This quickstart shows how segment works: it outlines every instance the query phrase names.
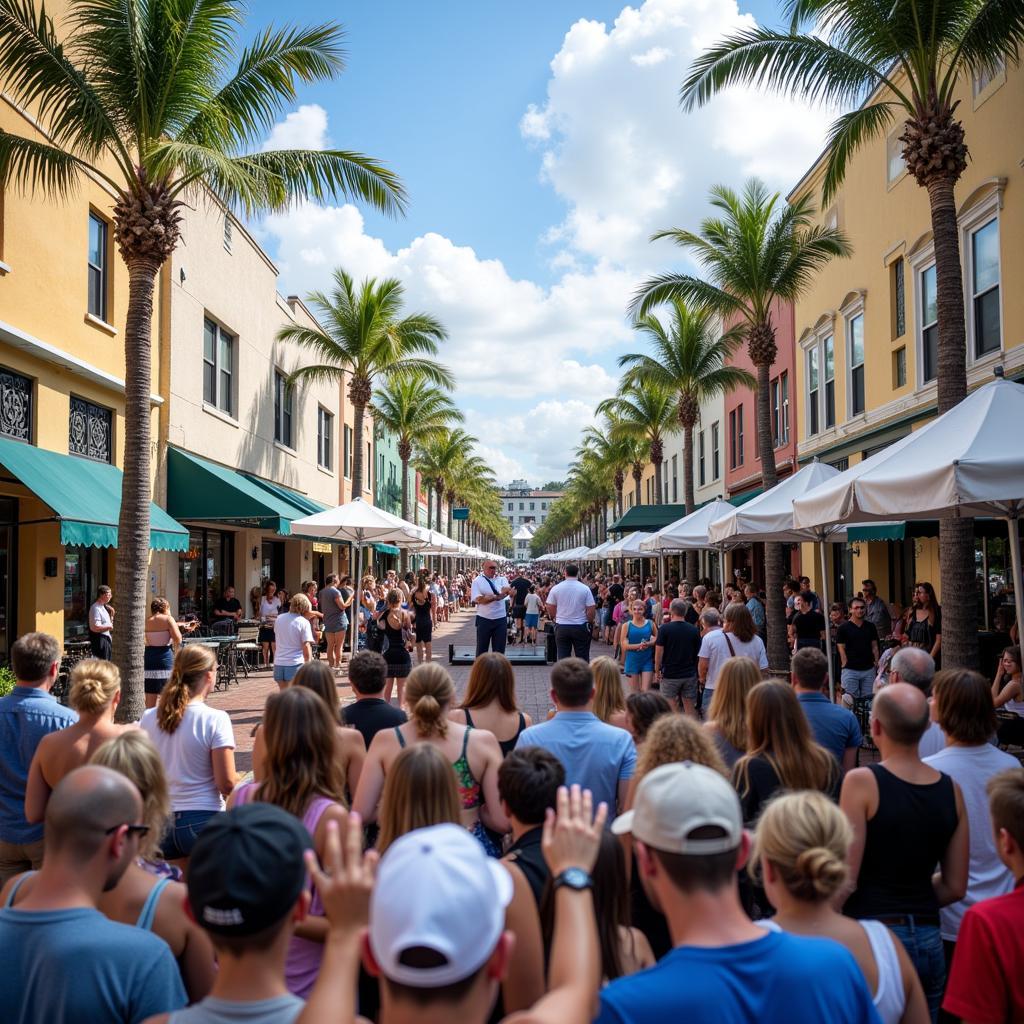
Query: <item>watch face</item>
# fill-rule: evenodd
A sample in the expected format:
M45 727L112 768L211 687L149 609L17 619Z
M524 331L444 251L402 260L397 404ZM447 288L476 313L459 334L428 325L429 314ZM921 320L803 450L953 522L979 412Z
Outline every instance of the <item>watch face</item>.
M574 889L581 889L587 887L591 881L590 877L587 872L580 868L569 868L561 874L561 881L567 886Z

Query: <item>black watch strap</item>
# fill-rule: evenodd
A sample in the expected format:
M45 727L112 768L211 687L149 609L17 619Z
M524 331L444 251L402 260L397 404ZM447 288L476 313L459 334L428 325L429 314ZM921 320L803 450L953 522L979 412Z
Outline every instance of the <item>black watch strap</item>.
M566 869L553 879L553 886L555 890L565 887L578 891L593 888L593 880L591 875L582 868L575 867Z

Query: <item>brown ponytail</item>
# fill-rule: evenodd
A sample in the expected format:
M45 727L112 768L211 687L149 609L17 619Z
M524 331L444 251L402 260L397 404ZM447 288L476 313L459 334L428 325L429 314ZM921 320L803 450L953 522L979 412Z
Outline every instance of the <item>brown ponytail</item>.
M216 668L216 656L206 647L199 645L188 645L181 648L175 658L171 675L161 691L157 712L157 724L163 732L173 734L181 723L189 702L201 690L206 674Z
M455 696L455 687L447 670L437 662L428 662L419 665L411 671L406 682L405 699L418 735L425 738L434 735L444 737L447 732L447 711Z

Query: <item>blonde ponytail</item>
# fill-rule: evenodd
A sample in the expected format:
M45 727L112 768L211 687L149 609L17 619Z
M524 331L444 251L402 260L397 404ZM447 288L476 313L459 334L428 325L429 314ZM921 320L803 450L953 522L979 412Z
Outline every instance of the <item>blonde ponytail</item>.
M447 670L437 662L429 662L416 666L406 680L405 695L411 718L420 737L436 735L443 737L447 734L447 710L455 696L455 687Z
M119 670L112 662L93 658L80 661L72 670L69 697L69 705L81 714L92 715L99 713L109 706L121 687Z
M173 734L181 723L188 704L201 690L207 673L216 668L216 656L207 648L198 644L181 647L175 659L171 675L161 691L157 712L157 724L163 732Z

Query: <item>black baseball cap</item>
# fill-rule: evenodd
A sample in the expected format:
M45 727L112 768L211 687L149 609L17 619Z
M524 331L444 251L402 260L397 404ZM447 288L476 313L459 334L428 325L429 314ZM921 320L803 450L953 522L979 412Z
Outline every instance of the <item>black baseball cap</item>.
M307 873L303 858L304 850L314 847L306 828L292 815L272 804L256 801L214 816L201 832L190 857L187 880L188 900L196 921L206 930L223 936L247 936L256 934L281 921L295 904L306 882Z

